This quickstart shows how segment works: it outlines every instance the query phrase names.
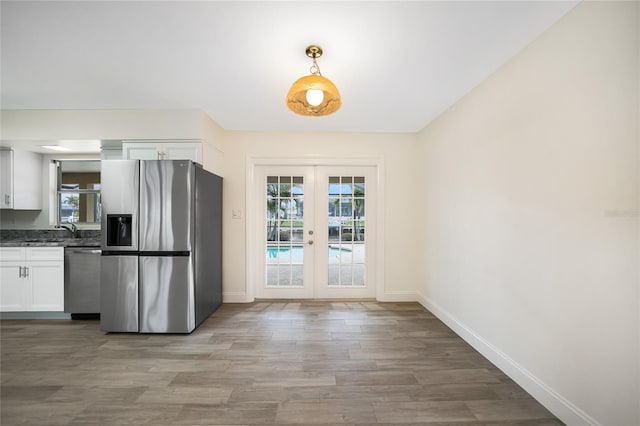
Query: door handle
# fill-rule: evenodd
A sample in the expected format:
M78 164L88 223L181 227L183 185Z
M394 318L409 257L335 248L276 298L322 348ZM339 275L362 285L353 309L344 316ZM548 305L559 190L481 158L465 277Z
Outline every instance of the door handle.
M313 245L314 243L314 241L312 240L310 240L306 243L309 245Z

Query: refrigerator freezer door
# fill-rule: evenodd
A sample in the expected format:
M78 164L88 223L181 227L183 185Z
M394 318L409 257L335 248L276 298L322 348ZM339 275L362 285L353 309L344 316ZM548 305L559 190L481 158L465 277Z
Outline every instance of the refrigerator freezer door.
M194 280L191 266L192 260L191 256L139 256L140 276L140 333L189 333L195 329Z
M140 252L187 252L192 250L191 244L193 233L193 216L192 197L194 182L193 166L190 161L174 160L149 160L141 161L140 178Z
M138 251L138 236L139 186L139 160L109 160L102 161L101 172L102 231L102 251ZM121 235L127 238L116 238Z
M120 255L106 256L102 255L101 259L100 300L100 320L101 330L105 332L139 332L138 297L138 255Z

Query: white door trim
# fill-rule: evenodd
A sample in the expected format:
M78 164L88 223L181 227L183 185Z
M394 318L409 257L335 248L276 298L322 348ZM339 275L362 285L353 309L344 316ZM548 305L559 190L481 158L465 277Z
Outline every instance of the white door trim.
M255 298L255 290L256 286L255 277L255 262L251 262L251 256L256 253L256 247L263 234L256 229L254 215L257 210L254 194L255 180L255 166L294 166L298 165L321 166L372 166L376 167L377 191L377 216L376 231L377 239L376 244L377 248L375 257L376 289L376 300L383 300L385 287L384 250L384 224L385 220L384 213L384 157L337 157L315 156L248 156L246 158L245 199L245 275L245 286L246 302L253 302Z

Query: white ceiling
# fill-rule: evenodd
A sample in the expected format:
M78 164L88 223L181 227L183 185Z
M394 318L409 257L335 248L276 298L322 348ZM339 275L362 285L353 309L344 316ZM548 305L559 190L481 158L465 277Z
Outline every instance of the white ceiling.
M492 2L432 1L285 2L151 1L43 1L1 1L1 104L4 109L203 109L226 130L243 130L417 132L516 54L579 2L575 1L501 1ZM284 99L291 82L309 72L310 61L303 52L308 44L319 44L326 54L318 61L323 73L339 87L344 103L338 112L328 117L301 117L286 109Z

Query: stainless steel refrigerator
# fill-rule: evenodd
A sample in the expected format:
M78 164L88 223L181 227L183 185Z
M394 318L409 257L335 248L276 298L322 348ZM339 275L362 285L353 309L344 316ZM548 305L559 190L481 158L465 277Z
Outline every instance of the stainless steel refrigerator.
M100 295L101 329L106 332L176 333L190 333L222 304L222 178L205 170L198 164L185 160L107 160L102 162L101 180L102 222L101 291Z

